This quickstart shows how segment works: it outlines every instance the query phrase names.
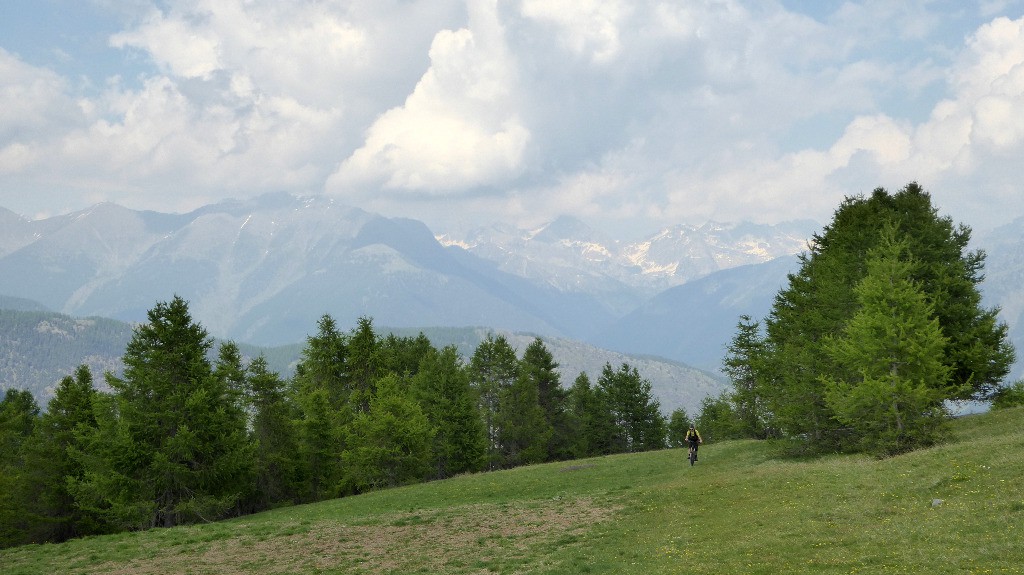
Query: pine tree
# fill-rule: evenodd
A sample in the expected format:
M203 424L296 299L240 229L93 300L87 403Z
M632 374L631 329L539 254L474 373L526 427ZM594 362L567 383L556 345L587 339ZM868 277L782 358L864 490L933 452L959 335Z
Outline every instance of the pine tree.
M848 435L834 408L836 404L826 400L826 382L841 370L827 344L842 334L860 306L854 289L867 275L866 255L879 244L884 226L892 225L914 261L909 275L930 302L946 343L941 355L952 371L949 390L956 394L946 399L987 398L1010 369L1015 353L1006 338L1007 326L996 321L997 309L982 309L979 289L984 252L967 252L971 229L953 225L951 218L938 216L928 194L914 182L893 194L877 188L870 197L847 198L837 210L831 224L813 238L809 253L802 256L800 269L789 277L788 286L777 295L771 314L766 320L766 361L761 364L757 380L774 421L786 435L806 437L811 449L828 450L845 447Z
M890 455L934 443L947 415L942 400L959 395L951 380L951 369L944 363L947 340L943 335L932 305L912 278L916 264L908 258L908 242L899 240L894 226L883 230L882 243L869 254L867 274L855 289L860 307L847 325L842 335L829 341L827 347L837 367L837 374L826 379L826 398L843 423L853 428L861 449L880 455Z
M702 399L700 410L694 420L704 442L720 441L745 437L743 430L743 423L734 411L734 402L727 391L718 396L707 396Z
M743 436L762 439L768 436L767 421L768 414L765 406L765 400L761 395L763 388L758 381L758 374L761 373L760 364L763 360L765 349L764 341L759 332L759 322L752 320L749 315L742 315L737 325L737 332L727 348L727 354L723 362L723 371L732 383L733 388L730 398L734 406L735 415L740 425L739 431Z
M501 390L499 397L499 404L495 419L496 425L499 431L499 443L501 447L502 465L507 468L542 462L546 460L553 430L546 420L544 411L540 405L538 383L526 373L520 372L511 385Z
M584 458L602 453L601 447L610 435L610 426L604 430L599 429L599 422L608 419L602 417L603 413L598 413L595 392L586 373L582 371L575 379L569 391L568 404L575 431L573 435L572 448L575 458Z
M552 432L547 446L545 459L551 461L571 458L571 430L568 412L568 392L561 387L559 374L557 370L558 365L540 338L536 338L527 347L519 364L519 371L522 376L531 380L537 388L538 400L546 425Z
M635 452L663 448L665 443L665 421L660 412L660 404L651 393L651 383L640 376L636 368L623 363L617 371L612 369L611 364L605 364L597 385L605 395L618 432L616 436L617 443L612 448L617 452Z
M296 427L298 433L300 462L297 472L303 485L301 491L303 501L316 501L340 495L346 491L341 455L344 449L345 431L354 416L352 404L352 388L346 373L348 350L346 338L338 329L333 317L326 314L319 319L317 334L307 338L293 381L299 415Z
M241 353L237 345L230 341L225 341L219 346L218 355L214 368L214 375L222 381L226 387L228 395L228 400L233 409L240 409L244 411L249 400L248 397L250 392Z
M330 392L327 388L317 388L306 391L298 401L303 416L297 423L298 430L300 462L298 468L299 476L303 486L301 490L303 501L318 501L339 496L346 492L345 476L341 457L345 444L343 435L345 427L339 420L339 410L332 404Z
M676 408L670 415L667 434L669 447L681 448L687 445L686 436L691 422L689 417L684 408Z
M503 335L488 334L475 350L469 365L470 382L478 398L478 407L482 415L488 445L487 468L492 470L503 467L501 441L501 431L498 425L499 400L504 391L511 387L516 379L519 366L515 351Z
M348 354L346 338L338 329L335 321L330 315L324 314L317 323L318 330L316 335L308 337L295 373L295 386L299 394L307 394L319 389L326 390L329 404L339 410L349 405L351 390L346 384L345 366Z
M82 437L94 432L97 426L94 409L96 394L90 369L84 364L76 369L74 376L64 377L58 385L45 413L41 417L35 433L25 447L26 477L31 493L23 495L30 507L25 515L32 525L30 540L37 542L57 542L102 531L102 526L97 519L79 509L68 489L68 482L81 480L85 472L74 454L84 448Z
M251 393L251 422L252 436L257 442L255 491L252 505L255 510L265 509L282 502L294 502L300 499L298 441L295 422L298 418L297 407L290 399L287 386L277 373L269 370L265 357L261 354L251 362L246 370L246 377Z
M32 487L26 469L24 446L32 440L39 415L39 407L31 393L26 390L8 389L0 403L0 547L19 545L31 541L32 526L28 514Z
M448 346L440 351L432 351L425 356L412 383L414 396L435 431L432 449L432 465L434 478L441 479L462 473L481 470L486 461L486 439L481 416L476 406L476 400L469 383L469 376L454 346Z
M372 319L364 316L358 319L357 326L347 338L345 370L346 385L352 395L351 408L357 413L362 413L368 411L370 398L374 393L374 386L382 371L382 360L379 340L373 328Z
M393 373L405 379L410 378L416 374L423 357L432 350L436 351L428 338L421 332L415 337L400 337L389 334L380 341L380 366L383 373Z
M216 376L206 354L213 344L203 327L192 321L186 301L177 296L170 302L159 302L148 314L148 323L137 327L124 355L125 370L122 378L108 374L107 381L115 393L111 401L101 403L97 417L99 430L90 437L83 462L84 479L70 483L79 507L101 515L117 528L136 529L218 519L231 513L251 484L254 447L246 435L244 413L232 406L234 397L225 379Z
M434 431L419 405L412 399L396 375L390 374L377 381L375 392L369 402L369 410L358 414L352 424L352 434L343 458L352 481L360 490L397 486L421 480L430 469Z

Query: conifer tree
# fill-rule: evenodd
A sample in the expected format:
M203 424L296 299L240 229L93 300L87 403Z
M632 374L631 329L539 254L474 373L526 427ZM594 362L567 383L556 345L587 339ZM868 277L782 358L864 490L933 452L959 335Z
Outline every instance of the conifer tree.
M39 407L31 393L27 390L7 389L0 404L0 547L18 545L31 541L31 525L28 515L28 506L31 493L31 485L27 478L24 446L32 440L39 415Z
M686 437L691 421L685 409L680 407L674 410L670 415L667 431L667 439L669 447L680 448L687 446Z
M380 366L383 373L393 373L399 376L404 380L413 376L417 373L421 360L430 350L434 350L432 343L421 331L416 337L399 337L390 333L380 341Z
M415 398L420 405L430 424L435 430L432 449L432 477L440 479L466 472L481 470L486 460L486 437L474 395L470 386L468 374L454 346L448 346L439 351L431 351L424 358L412 383Z
M322 388L327 392L327 398L331 406L338 410L349 405L351 390L346 384L345 367L348 353L346 339L337 327L335 320L329 314L324 314L317 323L317 334L308 337L294 376L296 391L301 394L306 394Z
M519 367L515 351L504 336L488 334L475 350L469 365L470 382L477 396L479 409L482 415L488 448L487 467L492 470L503 467L501 440L501 431L498 425L500 402L503 393L515 383Z
M570 437L571 431L567 404L569 392L561 387L559 374L557 370L558 364L540 338L536 338L527 347L519 364L519 371L522 376L531 380L537 388L538 400L546 425L552 432L546 448L546 460L559 460L571 458Z
M95 518L79 509L68 489L69 481L82 480L85 471L74 455L84 448L82 438L95 431L97 425L94 410L96 394L89 366L80 365L73 376L66 376L60 382L30 441L26 443L25 461L26 465L25 474L31 492L22 495L30 506L25 518L32 523L30 539L36 542L57 542L80 536L99 532L102 526Z
M370 399L368 410L357 415L352 425L352 432L343 458L352 481L359 490L397 486L421 480L430 471L434 430L417 402L412 399L396 374L390 374L377 381L374 394Z
M300 497L299 474L298 438L295 422L298 418L297 408L290 399L287 386L278 374L268 368L265 357L261 355L253 360L246 369L246 376L251 394L251 424L252 434L257 443L255 491L252 504L255 510L268 508L278 503L298 501Z
M546 420L544 411L540 405L537 382L528 374L521 371L510 386L502 389L499 396L499 406L495 418L498 430L503 466L507 468L542 462L546 460L553 430Z
M613 450L617 452L635 452L663 448L665 443L665 421L660 412L660 403L651 395L651 383L640 376L636 368L623 363L617 371L612 369L611 364L605 364L598 382L598 386L605 396L617 430Z
M575 429L572 447L575 457L580 458L592 456L610 452L608 448L610 440L615 432L611 415L591 384L589 378L585 372L581 372L575 379L569 391L569 409Z
M759 322L755 321L748 315L742 315L737 325L737 332L727 348L727 354L723 362L723 371L730 380L733 388L730 397L742 436L762 439L768 436L768 415L765 405L765 401L761 394L763 390L758 381L758 374L763 372L760 365L764 357L764 342L759 332Z
M958 395L943 351L948 345L931 304L911 276L916 265L908 256L907 241L898 239L895 227L887 227L883 232L882 243L871 251L867 263L867 274L855 289L860 307L848 323L842 335L828 341L827 348L837 367L836 375L826 378L826 398L841 422L853 428L860 448L878 455L890 455L934 443L947 415L942 400Z
M727 391L717 396L707 396L702 399L699 413L695 418L695 423L702 437L705 442L719 441L746 437L743 427L743 423L734 411L734 402Z
M98 431L91 435L83 462L84 479L70 483L79 507L101 515L118 529L139 529L218 519L232 512L252 483L252 463L254 447L246 435L244 414L232 406L233 397L226 380L216 376L206 355L213 343L203 328L191 319L186 301L177 296L169 302L159 302L148 314L148 322L136 329L124 355L124 377L106 376L115 396L98 411Z
M333 318L325 313L318 322L316 334L308 337L293 379L293 385L296 396L295 403L299 411L299 418L296 424L299 442L298 452L300 457L298 473L303 486L301 490L303 501L316 501L340 495L346 490L341 455L344 449L345 431L355 415L352 406L352 388L346 373L348 350L346 338L339 330Z
M939 216L928 194L914 182L893 195L879 187L868 197L847 198L837 210L831 224L813 238L809 253L802 255L800 269L789 277L788 285L777 295L770 316L766 319L765 360L757 379L774 422L788 435L805 437L811 449L826 450L845 448L849 437L835 410L836 403L827 400L825 383L841 369L826 345L844 332L860 306L854 289L867 274L866 254L879 244L884 226L893 224L899 240L904 242L913 262L909 275L932 305L932 312L946 341L942 354L951 371L949 390L956 394L945 399L988 398L1009 370L1016 354L1006 338L1007 326L996 320L998 309L983 309L978 288L984 260L983 251L968 251L970 228L953 225L951 218Z
M339 411L332 403L329 389L321 387L311 389L302 394L298 401L302 414L301 419L297 422L298 430L300 463L298 467L299 476L303 486L301 490L303 501L318 501L339 496L346 492L345 478L341 455L344 449L344 427L339 420Z
M245 410L250 392L241 353L237 345L231 341L225 341L218 347L218 356L214 366L214 374L225 384L229 402L235 409Z
M377 379L381 376L382 362L379 339L374 330L371 318L363 316L358 319L357 326L351 333L347 339L345 369L346 386L352 395L351 407L357 413L368 412L370 399L374 392L374 386Z

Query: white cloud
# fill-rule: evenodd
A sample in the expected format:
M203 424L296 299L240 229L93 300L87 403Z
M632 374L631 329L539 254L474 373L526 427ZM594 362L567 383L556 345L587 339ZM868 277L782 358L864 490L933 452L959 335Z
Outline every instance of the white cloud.
M530 132L523 124L516 110L517 68L504 42L504 31L498 19L496 1L471 2L470 27L457 30L442 30L435 37L429 52L431 65L402 106L389 110L368 130L364 145L348 158L328 183L328 189L345 192L352 188L362 189L380 186L390 189L445 193L506 182L520 171L525 148L530 139Z
M629 14L631 3L615 0L522 0L521 12L526 17L553 24L555 28L554 34L559 38L562 44L575 54L587 56L596 63L603 63L615 58L621 49L620 26L625 17Z
M883 0L860 0L793 11L793 3L722 0L707 2L592 0L368 0L279 2L270 0L162 0L110 40L134 66L152 64L141 76L84 79L33 66L0 38L0 206L29 192L123 202L136 207L165 208L168 200L188 204L279 189L302 193L325 190L357 205L425 219L434 226L447 217L549 219L567 211L606 225L651 227L706 218L768 221L798 217L827 219L843 195L919 181L954 211L963 205L985 218L984 203L1004 202L1003 218L1024 211L1018 184L1024 137L1024 20L997 16L1020 13L1022 1L993 2L957 10L925 0L896 4ZM963 188L974 191L972 204L960 203Z
M215 71L221 69L222 65L219 55L220 51L220 41L211 29L198 30L179 18L168 18L158 12L153 14L145 24L135 30L114 35L111 39L111 45L118 48L134 47L143 49L149 53L153 59L168 69L169 73L186 78L201 78L206 79Z
M29 65L0 47L0 173L15 173L29 168L40 160L38 152L39 142L57 135L81 121L77 102L67 94L67 82L55 73Z

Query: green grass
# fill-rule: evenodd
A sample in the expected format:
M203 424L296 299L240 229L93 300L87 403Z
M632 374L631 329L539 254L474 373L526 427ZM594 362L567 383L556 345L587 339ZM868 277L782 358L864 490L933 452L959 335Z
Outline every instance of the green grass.
M797 460L778 457L781 447L762 442L738 441L704 446L700 462L691 469L680 450L599 458L475 475L304 506L290 507L227 522L84 539L57 545L30 546L0 551L0 573L82 574L105 573L197 574L210 573L425 573L655 574L810 573L1024 573L1024 408L962 418L954 423L954 437L945 445L881 461L862 456L837 456Z

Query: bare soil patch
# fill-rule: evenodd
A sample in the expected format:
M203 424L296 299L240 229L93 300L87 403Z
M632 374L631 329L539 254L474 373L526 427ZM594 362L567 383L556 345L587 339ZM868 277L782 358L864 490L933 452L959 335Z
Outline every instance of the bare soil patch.
M364 523L347 523L330 521L278 526L276 533L268 533L263 525L258 533L242 522L237 526L238 534L231 538L164 549L149 548L146 559L116 564L108 563L87 568L83 572L117 575L231 574L258 573L274 574L320 572L338 572L368 574L387 573L492 573L498 565L517 572L528 572L528 565L557 563L558 549L580 543L580 537L597 524L609 520L616 509L597 505L591 499L554 499L545 501L502 504L482 504L377 516Z

